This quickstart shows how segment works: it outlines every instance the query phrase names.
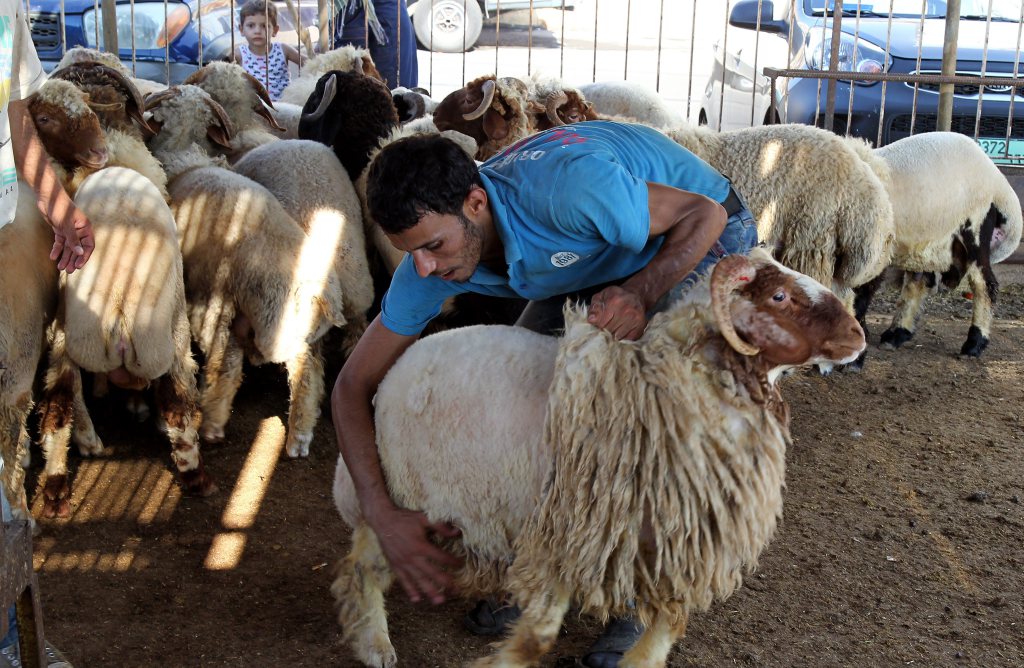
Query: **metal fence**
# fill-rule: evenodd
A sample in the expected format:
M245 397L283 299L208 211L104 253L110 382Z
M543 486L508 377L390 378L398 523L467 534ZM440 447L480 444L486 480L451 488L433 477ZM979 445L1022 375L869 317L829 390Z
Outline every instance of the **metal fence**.
M477 76L493 73L503 76L554 75L572 84L614 79L634 81L655 89L683 117L725 130L776 121L812 124L863 137L880 146L913 133L949 128L974 137L998 163L1024 165L1024 121L1017 106L1024 83L1019 74L1024 6L1020 0L882 0L856 2L828 0L563 0L512 0L416 0L409 7L417 35L419 83L439 98ZM27 0L33 40L45 66L55 65L66 49L80 44L117 52L137 76L174 84L205 62L229 57L238 43L238 0ZM345 0L276 0L281 31L277 38L310 55L336 46L334 25ZM400 39L389 48L402 49Z

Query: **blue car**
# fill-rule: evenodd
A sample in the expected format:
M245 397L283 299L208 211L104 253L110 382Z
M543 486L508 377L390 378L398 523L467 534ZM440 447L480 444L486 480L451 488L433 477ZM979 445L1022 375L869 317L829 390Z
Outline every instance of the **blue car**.
M171 0L165 1L118 0L116 7L118 47L121 60L138 77L171 84L179 83L202 64L230 57L234 44L245 43L236 28L232 41L232 28L237 26L237 11L242 3L238 0L233 3L228 0ZM28 17L34 44L45 70L52 71L66 50L76 46L103 49L102 21L95 0L32 0ZM285 3L277 3L280 33L274 40L296 44L294 23ZM297 2L303 27L315 27L317 9L315 1ZM315 32L311 29L311 40L316 40ZM65 16L62 24L61 5ZM232 9L236 19L232 23Z
M757 0L743 0L732 7L729 24L744 30L730 30L726 44L728 52L716 47L716 61L704 95L700 121L724 130L768 123L773 103L780 121L823 126L828 82L813 78L778 79L776 100L771 99L769 81L762 73L764 67L827 71L831 57L833 0L796 0L793 12L789 0L762 0L759 21ZM940 74L947 2L937 0L845 1L837 57L839 70L891 74ZM880 146L907 136L936 129L939 86L888 82L841 81L836 83L834 131L862 137ZM1020 0L994 0L989 21L990 0L961 0L956 71L962 75L980 75L983 70L987 76L1012 77L1021 57L1018 45L1021 9ZM1024 164L1024 90L1001 86L956 85L954 94L952 131L976 137L992 158L1004 163ZM1011 102L1015 102L1011 127Z

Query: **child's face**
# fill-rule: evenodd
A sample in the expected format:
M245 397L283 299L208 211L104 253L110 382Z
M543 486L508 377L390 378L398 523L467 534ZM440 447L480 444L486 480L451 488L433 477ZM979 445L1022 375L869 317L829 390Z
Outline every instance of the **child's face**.
M245 16L241 29L242 34L250 46L254 46L265 47L270 39L277 34L278 30L277 26L268 23L266 16L262 14Z

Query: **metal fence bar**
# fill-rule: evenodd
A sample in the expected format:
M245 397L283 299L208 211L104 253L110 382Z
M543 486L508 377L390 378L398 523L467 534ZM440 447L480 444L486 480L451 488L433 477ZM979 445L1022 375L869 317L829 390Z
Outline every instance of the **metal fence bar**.
M921 11L921 15L918 33L919 33L918 46L915 65L915 73L920 71L921 67L923 48L925 20L925 16L927 8L927 0L922 0ZM915 82L911 108L910 134L912 137L916 120L917 104L920 85Z
M626 31L624 53L624 66L623 79L628 81L628 69L629 47L630 24L631 16L632 0L627 0L626 13L627 11L626 20Z
M832 32L830 48L829 67L830 72L838 71L838 59L843 11L843 0L839 0L834 4ZM834 119L837 82L833 80L828 80L826 104L826 115L824 125L824 129L832 132Z
M690 48L689 71L686 105L686 119L692 118L691 113L693 78L694 52L696 37L697 0L693 0L693 9L691 23ZM662 9L664 6L664 0L662 0Z
M763 5L763 0L758 0L758 4L756 21L755 42L752 83L751 98L751 118L750 122L752 126L755 124L756 104L757 94L757 70L760 41L760 33Z
M730 0L726 0L722 47L722 54L727 53L728 39L729 16L731 11L731 4ZM719 107L718 126L720 128L724 112L725 74L725 70L723 66L723 79L719 96Z
M942 75L949 76L954 74L956 70L956 51L957 47L960 10L960 0L948 0L946 9L945 34L944 38L941 71ZM942 131L950 130L952 123L952 111L954 88L952 84L940 85L936 129Z
M1024 3L1021 4L1021 11L1018 20L1018 28L1013 73L1015 79L1018 75L1021 50L1022 28L1024 28ZM1012 123L1016 97L1018 97L1014 94L1010 94L1010 99L1006 133L1004 147L1004 159L1009 159L1009 150L1012 133Z
M989 0L988 9L988 17L986 22L984 42L982 56L981 74L983 78L987 70L989 42L992 20L993 0ZM980 83L976 113L974 137L976 141L980 135L980 127L982 107L984 97L985 85Z
M881 87L881 96L879 109L878 132L876 146L882 146L882 140L885 116L885 104L887 88L887 81L883 79ZM891 43L892 25L894 10L893 4L890 4L887 23L887 27L886 44L884 52L883 66L887 65L890 57L891 49Z
M855 94L857 89L856 85L851 84L849 87L848 97L847 120L847 125L845 134L849 135L852 129L853 113L853 106ZM860 31L861 13L861 3L857 2L855 14L855 22L854 33L859 35ZM854 40L853 61L857 63L857 57L859 46L859 40ZM927 0L923 0L925 3Z

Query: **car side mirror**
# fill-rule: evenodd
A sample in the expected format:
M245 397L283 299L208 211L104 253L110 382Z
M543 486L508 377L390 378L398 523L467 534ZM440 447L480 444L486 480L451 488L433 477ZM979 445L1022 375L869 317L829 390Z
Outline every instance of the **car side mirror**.
M752 30L759 30L764 33L779 34L784 35L788 34L789 26L785 21L773 19L774 9L772 0L742 0L733 7L729 20L730 25L740 28ZM758 16L760 6L760 23L758 23Z

